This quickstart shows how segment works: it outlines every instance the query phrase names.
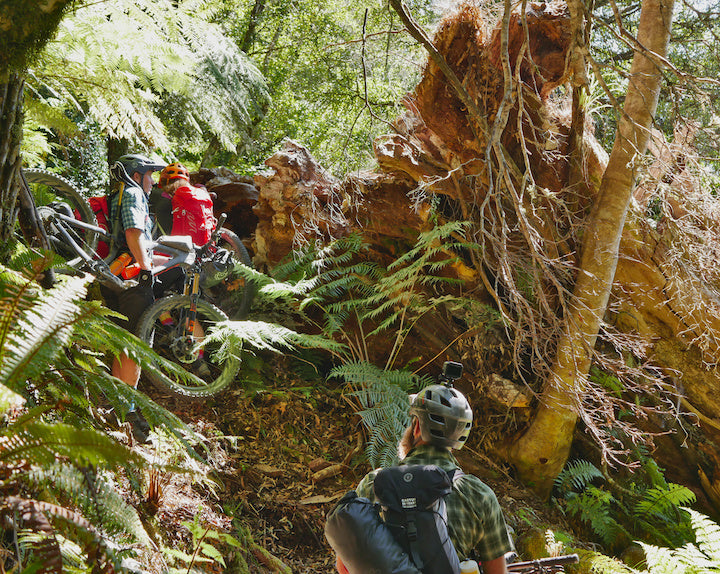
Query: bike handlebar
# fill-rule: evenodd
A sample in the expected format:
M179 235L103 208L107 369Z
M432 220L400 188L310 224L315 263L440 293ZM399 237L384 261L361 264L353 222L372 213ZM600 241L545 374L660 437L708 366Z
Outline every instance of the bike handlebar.
M507 572L515 572L534 571L541 572L547 569L559 567L569 564L579 562L579 558L577 554L572 554L555 557L551 557L528 561L512 563L507 565Z
M55 211L48 217L64 240L73 250L96 277L102 281L109 283L116 289L124 290L137 284L134 280L124 280L114 275L109 268L108 260L97 259L97 253L89 254L71 236L65 226L70 226L92 231L104 238L110 237L108 231L100 227L86 223ZM208 243L200 247L194 246L189 236L163 236L152 242L152 249L157 253L167 256L168 260L154 267L152 274L156 275L174 267L180 266L187 267L193 265L195 261L202 258L208 251L211 245L216 244L220 236L222 226L228 216L224 213L219 217L215 228Z

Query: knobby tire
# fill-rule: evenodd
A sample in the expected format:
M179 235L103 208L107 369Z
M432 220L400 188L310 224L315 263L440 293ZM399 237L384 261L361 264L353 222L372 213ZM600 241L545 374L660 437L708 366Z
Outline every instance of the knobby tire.
M33 193L38 209L42 214L42 208L55 199L66 202L74 212L79 214L80 220L88 224L97 225L97 220L85 196L67 179L57 174L42 169L30 168L22 171ZM83 232L83 239L86 245L93 250L97 249L98 239L98 234L89 230Z
M185 295L171 295L158 300L145 311L138 324L138 336L147 343L161 356L179 365L200 378L204 382L194 385L189 382L178 381L167 375L159 365L145 371L145 376L160 390L167 391L178 397L190 399L200 399L217 394L233 382L240 368L240 360L235 357L228 358L220 364L213 363L214 348L206 347L204 363L210 372L210 376L202 377L196 362L187 362L187 356L180 360L170 344L173 339L173 329L182 323L190 308L190 297ZM212 325L228 319L226 314L208 301L200 299L197 304L197 319L202 325L206 334ZM174 326L167 327L162 324L160 316L169 313L174 322Z
M228 314L236 320L245 318L249 311L256 288L253 282L233 275L225 281L229 286L227 291L220 290L217 296L213 297L213 289L209 295L215 299L218 306L224 309L228 308ZM227 249L232 252L235 259L239 262L249 267L253 267L251 258L240 238L232 231L224 227L220 229L220 234L217 242L219 247ZM238 281L242 284L233 288L242 289L242 293L233 293L231 284Z

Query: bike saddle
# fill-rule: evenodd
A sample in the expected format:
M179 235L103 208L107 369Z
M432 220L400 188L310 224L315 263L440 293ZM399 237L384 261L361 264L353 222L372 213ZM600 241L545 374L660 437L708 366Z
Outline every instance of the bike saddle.
M162 235L156 241L156 243L161 246L166 246L180 251L189 252L195 251L191 236L170 236Z

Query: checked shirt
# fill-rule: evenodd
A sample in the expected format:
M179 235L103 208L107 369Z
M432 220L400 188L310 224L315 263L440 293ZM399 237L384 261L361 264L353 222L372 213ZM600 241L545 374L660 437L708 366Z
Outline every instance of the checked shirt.
M148 241L152 239L152 232L153 224L149 214L149 208L148 199L142 188L135 186L127 185L122 192L120 211L120 223L118 234L114 239L118 245L126 245L125 234L126 230L132 228L143 230L145 236ZM110 221L115 221L117 208L118 197L117 192L109 196Z
M448 518L448 532L461 561L468 558L472 549L480 561L485 562L497 558L514 549L507 530L503 514L493 490L475 476L463 474L459 479L453 481L453 491L445 498ZM458 463L449 450L429 445L421 445L414 448L402 462L402 465L433 464L447 471L459 468ZM375 502L373 483L377 470L370 473L361 481L356 490L358 496L367 498Z

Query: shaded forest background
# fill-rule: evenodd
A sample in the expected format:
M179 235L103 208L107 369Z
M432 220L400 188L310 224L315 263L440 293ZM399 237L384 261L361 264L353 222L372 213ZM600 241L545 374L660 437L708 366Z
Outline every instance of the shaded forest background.
M535 493L507 509L518 535L540 530L540 542L522 549L533 555L580 548L607 572L622 566L588 550L595 545L609 555L627 554L635 540L677 548L705 541L713 527L694 511L717 518L720 507L717 316L716 35L716 14L702 6L645 1L636 5L563 3L431 5L258 2L253 3L43 4L35 9L55 16L33 37L32 8L4 2L3 100L7 124L2 141L2 205L15 205L18 162L57 170L94 195L107 185L106 162L129 149L151 151L192 166L194 181L206 184L253 255L259 292L251 318L344 343L331 357L297 344L290 360L315 367L306 384L286 374L267 350L245 355L243 376L227 396L201 409L154 397L170 411L115 383L100 366L103 355L137 343L110 326L79 280L63 292L44 293L7 271L3 284L3 456L3 515L22 518L41 538L17 544L8 561L69 560L67 546L57 540L58 516L72 525L90 568L94 558L105 571L140 548L172 547L157 514L175 462L194 478L185 486L213 501L207 475L257 486L291 473L263 448L260 459L237 440L263 417L286 422L316 445L297 457L308 487L292 495L319 507L310 515L274 491L289 506L271 505L275 521L297 531L302 518L321 553L321 511L368 466L391 460L407 392L431 380L447 358L464 362L467 374L459 384L476 409L476 432L463 462L487 477L506 499L521 497L508 486L515 479ZM248 499L185 524L184 551L164 552L165 567L207 570L232 559L237 568L282 570L282 544L258 541ZM173 455L144 461L143 451L112 430L96 396L120 412L136 400L160 430L155 452ZM294 408L322 427L323 406L332 405L331 441L360 441L347 452L332 452L306 423L283 415ZM16 211L3 211L6 263L23 263L10 249ZM567 523L545 535L548 508L560 509L577 530L569 539ZM199 467L190 444L211 446L210 465ZM641 566L651 571L661 561L648 546ZM306 559L307 572L331 568L316 557ZM715 569L720 552L711 545L701 550ZM230 400L237 403L246 420L223 409ZM37 461L22 455L24 442L34 444ZM228 325L238 338L252 325ZM101 343L88 341L87 329L102 333ZM123 460L124 474L104 473ZM65 313L43 320L61 302Z

